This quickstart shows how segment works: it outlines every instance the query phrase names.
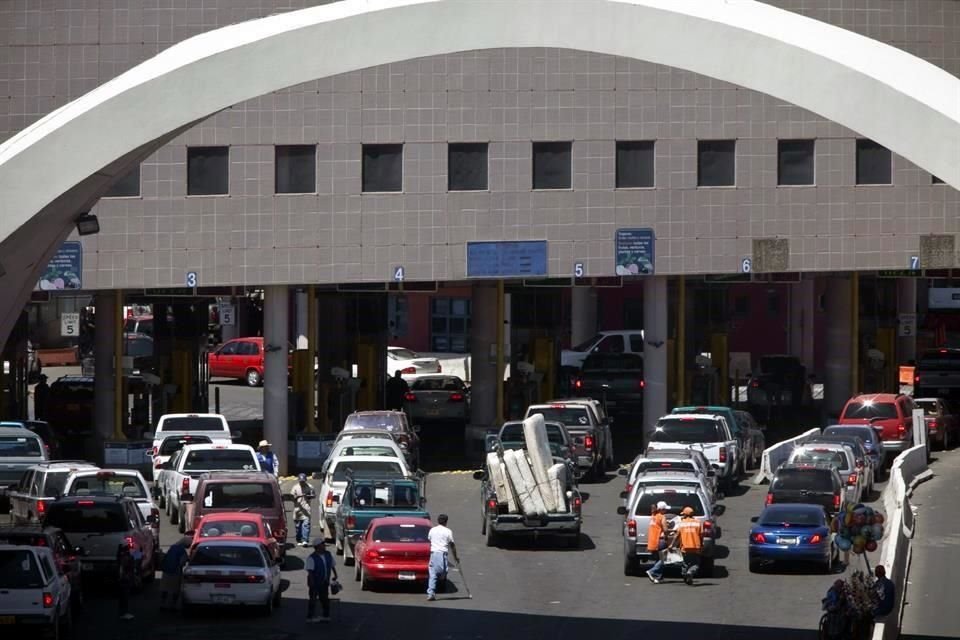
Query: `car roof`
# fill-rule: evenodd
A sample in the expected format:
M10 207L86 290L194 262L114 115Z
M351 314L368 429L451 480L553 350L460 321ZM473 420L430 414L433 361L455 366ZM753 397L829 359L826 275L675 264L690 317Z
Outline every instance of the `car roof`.
M924 401L929 402L940 401L945 402L945 399L940 397L920 397L918 398L914 398L914 402L919 402Z
M40 554L44 554L44 553L52 555L53 553L51 549L47 547L30 546L20 545L0 544L0 551L19 551L28 550Z
M371 527L389 524L411 524L432 527L433 524L429 518L406 516L385 516L372 519L369 526Z
M22 426L0 426L0 436L29 436L38 440L42 439L37 434Z
M823 505L799 503L774 503L765 507L761 513L792 510L790 511L806 511L824 514L824 509Z
M211 417L224 418L223 414L211 413L197 413L194 412L190 413L170 413L162 415L160 419L161 421L167 418L201 417Z
M272 473L264 471L209 471L201 474L201 481L212 482L243 482L245 483L258 482L277 484L277 479Z
M861 402L859 403L871 402L894 403L902 394L882 393L873 393L871 394L860 394L851 398L848 402Z
M52 461L38 463L30 466L28 470L64 471L78 470L98 470L97 466L91 463L84 461Z
M264 519L263 513L241 512L219 512L203 515L200 522L211 522L237 520L251 521L261 523Z
M145 481L145 479L139 471L135 469L117 468L103 468L93 467L91 468L87 468L77 469L74 473L75 476L99 475L103 473L107 473L118 476L131 477L138 478Z
M209 443L188 444L183 447L183 451L208 450L221 450L219 449L232 450L253 451L253 449L250 445L233 443L221 443L211 442Z
M362 443L352 444L343 446L356 446L360 447L367 446L384 446L394 449L399 448L395 440L391 437L364 437ZM336 441L336 446L343 445L345 440ZM353 440L353 438L349 438L349 440ZM384 431L384 433L390 433L385 431Z
M32 524L6 525L0 526L0 537L8 535L28 535L55 534L63 531L59 527L47 526L37 523Z
M397 415L401 415L405 412L394 410L370 410L366 411L355 411L348 415L348 419L351 416L366 416Z
M679 413L675 414L667 414L658 418L658 422L662 420L683 421L688 421L696 419L715 420L724 418L723 416L715 413Z
M52 503L53 506L60 504L70 504L82 501L88 501L110 503L130 502L136 505L136 501L131 498L125 496L103 495L91 495L87 496L65 496L58 499Z
M825 450L846 452L849 445L842 442L822 442L809 441L795 447L794 451L803 450Z
M202 538L198 545L233 546L248 546L256 548L260 548L263 544L256 538L231 537L222 537Z
M360 456L355 455L353 456L339 455L331 459L331 466L332 466L341 462L366 461L397 462L401 459L396 457L375 455L369 456L360 455Z
M806 463L784 463L777 468L774 475L778 474L781 471L821 472L836 473L837 471L833 466L827 463L818 463L814 464Z

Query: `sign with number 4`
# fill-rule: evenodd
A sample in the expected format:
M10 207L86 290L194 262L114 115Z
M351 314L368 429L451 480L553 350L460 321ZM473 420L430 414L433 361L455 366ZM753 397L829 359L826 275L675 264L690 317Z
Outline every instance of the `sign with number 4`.
M405 270L403 266L395 267L393 276L394 280L398 282L402 282L405 278Z

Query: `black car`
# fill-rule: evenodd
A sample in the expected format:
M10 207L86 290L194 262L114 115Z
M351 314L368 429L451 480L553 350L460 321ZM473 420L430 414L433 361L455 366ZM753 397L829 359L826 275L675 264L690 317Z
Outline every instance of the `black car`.
M52 551L58 566L69 579L71 586L71 600L74 611L78 611L83 605L82 567L79 558L84 555L84 550L71 544L66 534L59 528L50 526L30 525L0 526L0 545L19 545L39 547L47 547Z
M765 504L797 503L822 505L831 515L837 514L844 507L844 485L838 472L833 466L825 464L784 464L779 467L770 484L766 498Z

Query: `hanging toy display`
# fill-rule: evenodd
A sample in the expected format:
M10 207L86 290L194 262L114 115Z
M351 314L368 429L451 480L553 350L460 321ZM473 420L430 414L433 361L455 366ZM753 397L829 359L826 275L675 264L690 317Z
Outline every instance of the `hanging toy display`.
M864 553L876 551L884 534L884 515L870 507L862 504L848 506L837 514L831 524L831 530L836 534L835 543L838 549L845 552L851 551L858 555L862 555L869 569L869 561Z

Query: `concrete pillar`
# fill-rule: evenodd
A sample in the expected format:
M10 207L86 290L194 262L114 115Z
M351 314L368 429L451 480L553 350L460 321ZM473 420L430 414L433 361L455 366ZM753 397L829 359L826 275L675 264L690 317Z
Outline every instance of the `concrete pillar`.
M309 305L307 292L298 290L295 295L296 321L296 333L295 350L303 350L307 349L308 343L308 310Z
M496 414L496 393L497 375L494 349L497 341L497 286L492 285L477 285L473 288L471 326L471 421L474 426L486 429L498 427L499 418Z
M595 288L589 287L573 287L571 291L571 345L578 345L595 335L597 331L597 292Z
M898 314L917 314L917 278L900 278L897 283ZM897 340L897 365L916 359L916 334L908 336L900 336Z
M790 354L799 358L809 373L814 373L814 346L815 282L812 278L791 285L789 317L789 342Z
M288 468L287 459L289 418L288 413L288 332L289 294L287 286L273 285L264 288L264 341L265 347L263 407L264 423L264 437L271 442L274 451L279 458L281 474L285 474Z
M117 309L115 292L111 291L101 291L95 295L95 336L94 353L95 357L94 402L94 420L97 438L100 441L112 439L114 431L114 377L115 335L120 310Z
M824 377L824 408L828 416L838 416L845 403L855 390L851 388L852 380L851 345L853 338L851 330L851 286L848 278L829 278L825 293L826 299L825 309L826 329L826 355Z
M644 376L645 380L644 395L644 434L652 431L657 419L667 412L667 381L668 365L667 342L668 335L667 290L667 278L663 276L652 276L644 280L643 300L644 308Z

